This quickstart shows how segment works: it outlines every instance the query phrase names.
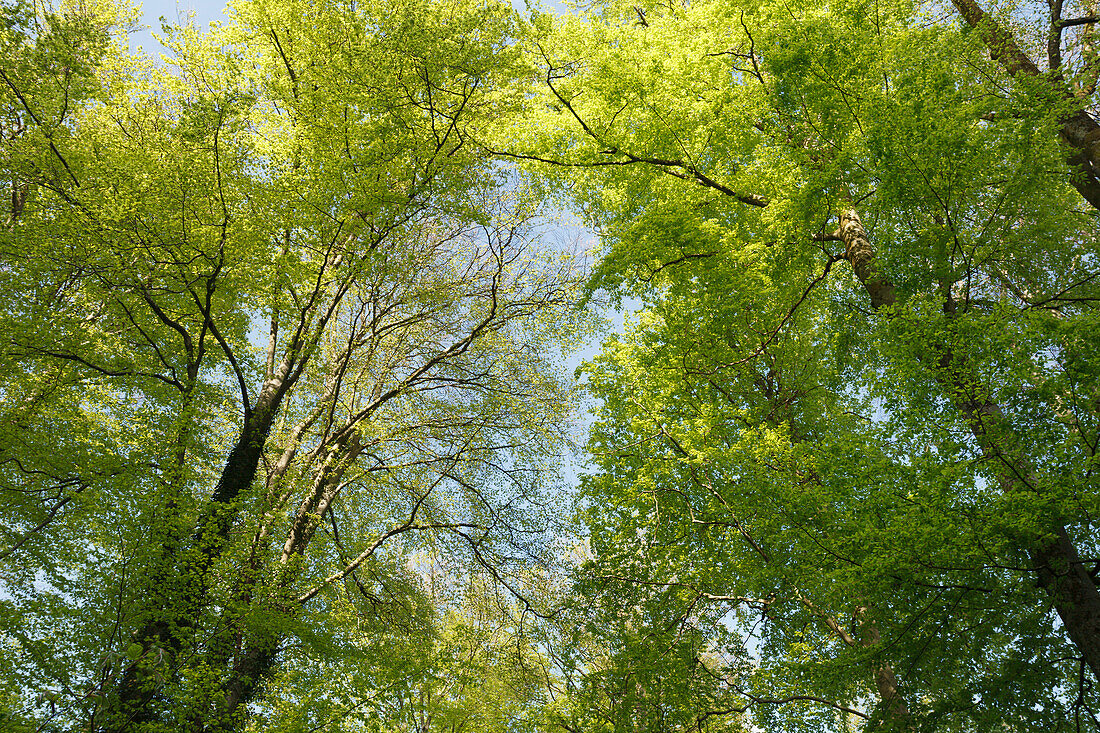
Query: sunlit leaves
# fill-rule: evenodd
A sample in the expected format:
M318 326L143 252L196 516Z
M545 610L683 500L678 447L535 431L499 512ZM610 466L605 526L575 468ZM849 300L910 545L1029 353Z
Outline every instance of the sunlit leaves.
M731 677L723 681L765 728L847 730L867 717L905 730L922 718L956 729L1068 725L1077 667L1057 662L1057 621L1042 609L1027 551L1063 523L1086 555L1094 550L1094 411L1076 395L1091 393L1075 334L1094 327L1096 230L1070 185L1057 130L1065 108L1042 79L1006 79L976 36L951 18L903 3L806 5L703 3L663 6L606 3L551 30L531 58L545 76L541 105L563 142L539 156L604 235L605 254L591 286L643 299L633 323L587 367L589 384L601 403L589 448L597 470L585 480L593 561L585 572L610 608L621 595L646 608L710 609L749 641L725 646ZM880 266L898 292L889 310L871 311L834 222L848 206L859 209ZM1026 453L1028 490L1005 490L1005 465L1018 465L976 438L967 404L996 404L1007 416L988 433ZM891 707L886 673L897 675L908 714ZM1032 703L1003 704L1006 678L1019 682L1013 694Z

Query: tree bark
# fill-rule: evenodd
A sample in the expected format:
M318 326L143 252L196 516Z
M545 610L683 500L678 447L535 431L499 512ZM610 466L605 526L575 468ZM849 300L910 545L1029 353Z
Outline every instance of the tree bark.
M298 576L298 569L290 564L294 556L303 555L314 535L317 525L338 493L345 472L362 451L357 432L349 429L342 440L338 441L319 469L311 491L300 507L289 531L279 563L281 567L277 592L284 599L279 608L274 608L269 612L286 617L296 612L297 603L287 594ZM279 647L284 641L284 635L271 630L249 637L238 629L237 633L244 644L230 675L222 685L218 707L209 716L196 714L192 722L192 733L236 730L243 707L253 700L274 668ZM220 668L229 661L229 656L214 648L207 658L213 668ZM232 618L227 616L222 621L224 632L234 631ZM251 582L242 591L251 600Z
M856 212L852 210L841 212L839 228L835 236L845 244L845 257L851 265L857 277L871 298L872 307L876 309L894 305L896 301L896 292L894 286L882 271L861 221Z
M200 718L194 721L190 733L231 733L243 728L243 706L253 699L274 666L280 640L271 634L271 638L257 639L241 654L222 690L222 698L217 710L211 719Z
M884 707L886 719L894 730L907 733L914 733L918 730L910 711L899 691L897 679L890 664L876 664L873 669L876 688Z
M894 730L906 733L915 733L918 729L911 712L900 692L898 682L892 666L888 663L877 663L873 663L873 673L877 692L882 702L886 719ZM868 634L861 644L865 647L872 647L880 643L881 636L876 625L867 624Z
M900 691L898 680L890 662L872 660L871 668L875 689L881 703L884 718L892 730L907 733L915 733L920 728L913 716ZM860 619L860 625L866 632L862 639L857 639L834 617L821 611L805 596L796 590L797 599L812 612L820 617L827 628L831 631L845 644L851 647L871 648L881 643L881 634L876 625L866 619L867 606L857 607L852 617Z

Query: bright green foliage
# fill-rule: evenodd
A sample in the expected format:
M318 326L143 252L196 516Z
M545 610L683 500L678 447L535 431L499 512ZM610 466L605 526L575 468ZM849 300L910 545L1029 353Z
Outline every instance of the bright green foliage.
M1100 665L1096 460L1100 434L1099 128L1088 114L1096 95L1095 8L1087 2L996 9L890 0L790 4L786 2L597 3L573 16L519 18L509 6L488 2L239 1L212 33L175 29L171 69L123 52L120 33L134 10L104 2L4 4L0 36L0 175L6 189L0 252L0 728L16 730L177 731L281 730L862 731L1068 731L1096 727ZM539 209L528 186L580 208L606 245L590 288L642 307L583 372L600 403L590 445L595 470L583 480L588 552L563 615L533 631L530 613L554 606L544 572L566 502L554 476L573 395L554 356L583 332L572 259L535 246ZM537 174L522 185L502 161L526 161Z
M187 27L171 33L174 68L127 55L114 35L130 11L107 4L69 4L46 16L40 5L4 6L3 173L13 202L0 235L0 284L3 288L0 394L0 579L0 727L133 731L240 730L254 711L290 728L346 710L308 702L327 671L346 673L326 694L341 704L402 687L431 664L459 664L446 656L468 624L429 598L424 573L441 558L464 573L487 571L521 593L529 564L544 560L559 525L554 457L562 451L571 392L556 358L584 324L573 307L581 277L570 255L538 246L533 198L472 141L520 100L514 12L494 3L259 2L234 3L229 22L205 35ZM487 651L470 668L495 668ZM358 712L377 721L380 707L365 705ZM475 702L510 717L509 706Z
M1095 470L1100 417L1097 215L1072 187L1072 153L1059 138L1074 106L1093 103L1086 83L1079 103L1063 99L1058 77L1008 74L986 52L986 25L972 29L949 7L898 2L785 3L705 1L672 4L600 3L578 16L535 19L541 34L531 53L544 87L527 112L534 122L509 138L510 150L562 184L602 233L606 248L592 287L640 299L641 309L585 370L600 405L590 447L596 471L584 481L592 556L583 586L608 608L644 608L688 635L709 627L711 653L723 661L717 685L764 730L1071 730L1096 720L1095 661L1062 627L1075 608L1051 578L1078 577L1094 596L1098 497ZM1091 23L1065 30L1065 78L1088 79ZM655 664L626 654L614 659L614 675L640 674ZM1081 561L1054 561L1051 548L1063 530ZM1006 23L1025 50L1033 50L1024 22ZM597 630L618 641L623 632L607 623ZM1092 15L1067 3L1065 19ZM683 669L671 645L666 668Z
M580 581L573 591L581 598L565 619L567 632L561 655L562 678L569 693L546 711L550 729L610 732L705 731L711 733L738 733L747 729L741 716L741 701L725 681L730 661L721 651L732 637L720 619L691 603L680 588L660 586L640 589L631 585L635 576L613 574ZM628 571L628 561L620 566Z
M534 729L539 709L546 697L546 661L532 648L530 617L525 618L513 602L484 578L472 577L455 599L440 595L440 587L417 586L418 595L375 597L373 613L363 614L340 602L328 606L317 620L308 646L288 651L278 688L270 691L271 709L255 715L250 728L259 731L307 731L322 726L335 731L482 731L489 733ZM359 617L361 623L346 625L330 623L346 614ZM338 628L348 637L320 639ZM401 609L415 604L419 617ZM379 585L384 592L396 589L391 578L389 587Z

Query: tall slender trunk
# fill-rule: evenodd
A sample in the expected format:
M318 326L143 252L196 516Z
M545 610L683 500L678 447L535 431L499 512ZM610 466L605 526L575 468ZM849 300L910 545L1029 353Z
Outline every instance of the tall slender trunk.
M916 733L919 729L919 724L902 695L898 679L891 663L882 659L872 659L870 669L874 689L880 701L883 719L890 730L900 733ZM878 625L868 618L868 607L865 601L858 601L852 612L853 622L857 621L862 633L862 638L857 638L854 628L846 629L835 616L817 607L809 597L796 589L795 596L801 604L822 621L827 629L844 644L850 647L870 650L882 643ZM758 543L752 541L753 548L767 564L774 564L772 558ZM813 439L800 434L799 430L788 425L793 442L803 443ZM713 487L709 487L710 492L714 492Z
M224 680L218 693L216 707L205 714L196 712L190 723L190 733L227 733L242 728L244 707L252 701L274 669L279 648L286 636L279 632L280 624L270 623L261 631L249 635L236 627L233 618L228 615L222 618L220 634L236 634L241 648L229 674ZM340 491L345 473L363 451L357 431L349 430L333 446L328 455L318 468L311 491L299 507L278 562L281 567L274 592L277 600L269 612L288 619L297 611L298 603L289 592L299 575L298 566L291 560L305 553L321 520ZM230 656L224 643L212 647L206 658L211 668L220 669L230 663ZM247 582L241 591L251 597L253 583ZM256 573L251 573L251 581L255 580Z
M891 729L900 733L916 733L918 727L910 710L900 692L898 680L891 664L884 662L875 662L872 669L876 688L883 707L885 720ZM865 624L866 635L861 644L868 649L881 643L881 635L876 625L869 623Z
M901 733L914 733L919 730L919 726L901 693L896 675L891 664L886 661L874 660L871 665L874 688L882 705L883 719L891 730ZM881 643L881 634L876 624L866 618L867 606L857 607L853 615L853 619L859 619L859 624L864 633L862 639L857 639L850 631L845 629L835 617L823 612L807 597L796 589L796 596L801 603L824 622L825 626L844 644L851 647L873 648Z
M1026 549L1040 585L1049 595L1068 635L1097 679L1100 680L1100 596L1095 579L1090 576L1065 527L1060 522L1052 521L1045 529L1044 536ZM992 401L971 375L972 370L964 358L942 344L929 343L923 360L962 416L984 455L1000 464L999 481L1003 492L1032 491L1034 474L1000 406ZM858 214L850 210L842 213L839 227L833 236L845 243L846 256L876 309L896 305L895 288L882 271Z

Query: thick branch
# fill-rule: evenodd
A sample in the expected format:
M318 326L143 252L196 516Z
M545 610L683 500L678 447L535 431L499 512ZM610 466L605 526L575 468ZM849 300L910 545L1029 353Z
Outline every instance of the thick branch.
M1073 150L1066 160L1074 170L1069 181L1093 207L1100 210L1100 126L1080 105L1079 100L1059 76L1046 82L1054 85L1054 92L1073 105L1074 111L1061 116L1060 136ZM979 32L993 59L997 61L1014 77L1046 78L1038 67L1017 44L1011 34L1006 31L973 0L952 0L963 19ZM1054 61L1060 62L1060 49L1052 55ZM1058 36L1058 31L1052 28L1052 34Z
M828 238L842 241L845 245L845 257L851 265L856 276L870 296L872 307L876 309L894 305L896 301L896 292L894 286L882 271L858 214L853 210L846 210L841 214L839 228Z

